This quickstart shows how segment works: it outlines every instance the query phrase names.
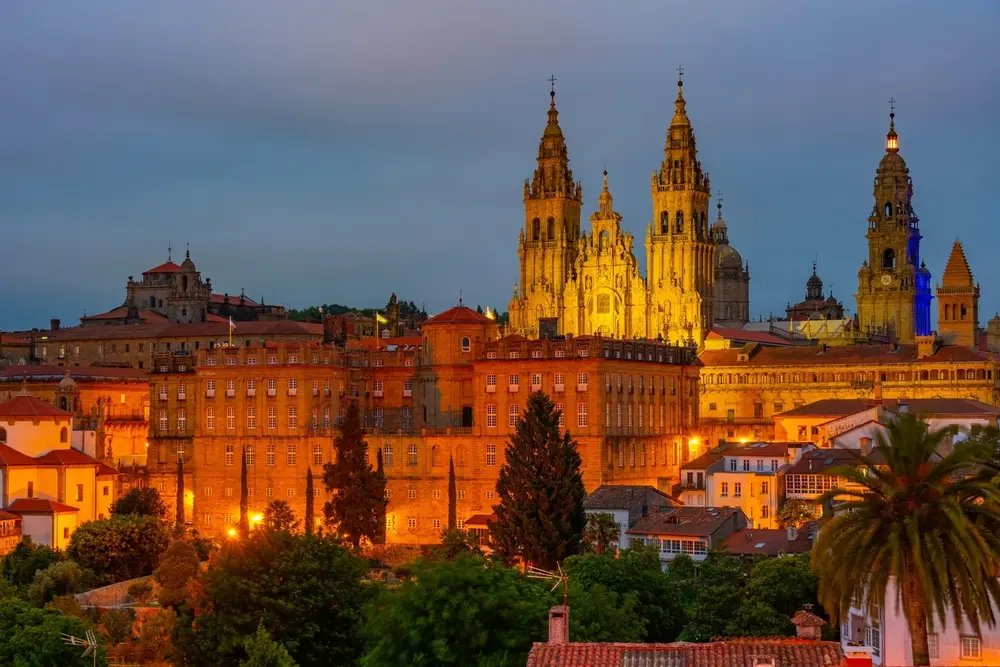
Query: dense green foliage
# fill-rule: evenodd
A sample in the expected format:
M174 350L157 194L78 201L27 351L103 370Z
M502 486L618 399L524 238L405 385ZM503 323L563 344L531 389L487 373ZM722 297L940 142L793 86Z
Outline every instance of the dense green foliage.
M325 465L323 481L327 491L334 495L324 506L325 523L336 530L357 549L363 539L374 542L380 534L379 523L382 519L387 502L385 495L386 479L373 470L368 458L368 447L360 420L359 408L354 401L348 407L345 418L335 442L336 457L334 462Z
M269 531L281 531L292 532L296 531L299 525L299 521L295 519L295 515L288 502L284 500L273 500L268 504L263 513L262 529Z
M784 506L774 515L780 527L785 528L792 525L799 526L815 518L812 504L802 500L796 499L785 500Z
M617 548L621 528L610 513L599 512L587 515L587 521L583 536L586 547L599 555L609 549L613 551Z
M335 539L284 532L255 531L246 542L226 545L212 566L199 576L197 582L203 595L198 602L197 622L192 627L190 618L185 619L186 630L178 647L187 663L235 666L248 657L243 641L261 626L303 667L353 665L363 650L361 636L362 610L374 589L362 581L367 565L355 557Z
M531 564L551 570L565 558L579 552L586 520L583 504L585 493L580 471L581 457L568 430L562 431L559 426L559 415L550 399L540 391L529 395L523 418L517 420L516 432L507 443L504 463L499 473L496 489L499 503L494 509L498 520L490 526L492 542L498 553L510 561L519 558Z
M26 600L39 607L43 606L57 597L71 595L85 591L94 586L94 575L82 569L76 562L67 560L54 563L47 568L36 572L32 583L27 589L25 596Z
M471 532L454 529L444 531L441 536L441 544L433 548L432 552L435 558L453 560L463 555L483 555L477 536Z
M312 306L301 309L291 309L287 310L289 319L300 321L315 322L322 322L322 315L337 315L350 312L372 317L376 312L376 308L359 308L337 304L324 304L319 306ZM423 311L412 301L399 300L400 316L404 318L419 314ZM382 307L377 310L384 314L386 308Z
M194 545L186 541L179 540L172 543L167 549L154 573L153 578L160 587L158 594L158 601L161 607L179 610L181 606L190 601L190 583L199 572L199 558L197 550Z
M157 490L150 487L139 488L135 487L119 498L111 507L111 516L130 514L134 515L151 516L162 520L166 515L166 507Z
M890 579L897 582L897 598L908 621L914 665L929 665L927 638L929 628L946 618L963 617L976 629L982 622L995 623L993 608L1000 600L997 572L1000 567L1000 494L995 467L996 443L981 435L956 444L949 454L944 446L953 429L932 430L913 413L904 413L887 424L887 437L879 432L871 456L859 456L857 465L833 472L852 485L852 489L832 489L822 500L843 500L834 516L826 519L813 550L813 564L820 577L820 599L835 618L844 618L853 598L884 603Z
M240 667L297 667L296 663L282 645L274 641L268 632L262 626L258 626L256 632L245 640L244 645L247 655L247 659L240 662Z
M306 502L304 520L304 532L311 535L315 530L315 509L314 480L311 467L307 468L306 485ZM379 468L381 471L381 449L379 452ZM384 529L384 518L382 524Z
M9 665L13 667L45 667L86 664L80 658L82 651L81 646L67 646L61 639L60 632L81 638L85 636L86 627L80 619L64 615L55 610L39 609L19 600L0 600L0 665ZM99 651L96 665L106 666L104 651Z
M25 588L33 582L36 572L44 570L63 559L62 554L44 545L38 545L33 542L30 536L25 536L3 560L0 569L3 579L12 586L16 588Z
M154 517L125 514L115 516L104 520L87 522L81 525L73 532L66 554L82 567L93 572L101 582L110 583L152 574L161 554L166 550L169 543L168 531L160 521Z

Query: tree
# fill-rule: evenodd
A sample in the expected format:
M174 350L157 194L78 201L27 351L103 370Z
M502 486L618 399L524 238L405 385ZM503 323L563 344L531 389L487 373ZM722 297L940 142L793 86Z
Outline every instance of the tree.
M448 498L448 531L457 530L457 488L453 456L449 456Z
M764 558L751 566L747 575L743 602L727 628L726 634L732 636L760 636L795 635L795 630L790 621L792 616L806 604L815 605L817 597L818 578L811 568L808 554L776 558Z
M127 594L135 600L139 605L144 605L152 594L153 588L147 579L130 585L127 590Z
M570 626L570 639L575 642L622 642L633 643L642 641L646 634L645 628L647 621L637 612L638 602L636 593L632 592L622 594L609 590L605 586L598 584L586 588L572 583L569 588Z
M35 605L40 607L51 601L56 597L76 594L92 588L94 577L90 572L85 572L75 561L62 561L54 563L44 570L36 572L32 583L28 588L25 596L28 601Z
M776 518L780 527L785 528L791 525L800 526L815 519L816 515L814 509L816 505L797 499L786 500L782 508L777 511Z
M86 627L81 619L64 615L52 609L38 609L20 600L5 600L0 603L0 665L11 665L15 667L39 667L51 665L80 665L80 646L68 646L62 641L61 633L81 637L85 636ZM99 651L95 663L103 667L107 665L103 651Z
M183 658L190 664L215 664L221 667L235 666L247 656L243 641L261 625L302 667L354 665L362 651L361 627L363 606L370 600L375 588L362 581L368 565L353 556L337 539L284 532L255 531L245 543L223 550L212 566L198 577L204 595L198 604L197 622L190 630L190 640L179 643Z
M296 667L296 663L282 645L274 641L266 630L259 624L256 632L245 640L244 645L248 659L239 661L240 667Z
M292 532L298 529L298 522L295 518L294 513L287 501L281 500L273 500L268 504L263 513L263 519L262 526L264 530L271 531L281 531Z
M362 667L405 667L416 665L487 667L523 667L533 641L545 641L548 610L553 601L546 586L524 578L514 569L486 563L480 558L461 557L453 561L418 562L414 567L414 575L397 588L386 590L369 611L365 631L371 648L361 661Z
M166 664L173 648L171 639L176 626L176 616L171 609L161 609L159 612L143 615L135 630L137 635L134 640L117 647L114 653L126 663L139 664Z
M558 414L547 396L539 391L530 395L524 417L517 422L516 433L507 444L504 465L500 470L496 488L499 502L495 509L497 520L490 525L494 547L507 559L518 557L529 563L553 570L558 562L578 552L586 520L583 504L585 493L580 471L581 461L576 444L567 431L560 433Z
M368 459L368 447L365 440L357 404L352 402L348 407L346 416L334 445L337 453L335 462L324 465L324 486L334 495L324 506L325 521L330 527L334 526L357 550L363 538L373 542L378 534L379 519L387 504L385 497L385 480L379 478L373 470Z
M242 539L246 539L249 534L248 499L249 492L248 487L248 478L246 445L242 447L241 462L241 484L239 514L239 533Z
M150 487L134 487L115 502L111 508L111 515L134 515L151 516L162 520L166 515L167 509L157 490Z
M653 547L643 547L622 550L618 555L607 553L600 555L589 554L567 558L565 565L571 584L579 585L584 590L600 587L618 596L624 604L630 595L635 597L635 613L647 622L637 640L618 639L613 641L671 642L676 640L684 624L685 614L678 585L668 573L663 572L658 551ZM571 600L571 629L575 610Z
M177 476L176 499L175 513L176 525L177 530L183 531L185 527L185 494L183 456L178 456L177 467Z
M158 595L158 600L160 607L178 609L190 599L190 593L189 584L199 571L199 558L196 548L190 542L179 540L172 543L166 551L152 577L160 587Z
M100 624L102 628L102 634L105 639L106 644L110 646L115 646L124 642L130 638L132 631L133 619L129 612L121 609L110 609L102 613L100 620Z
M382 504L379 509L377 519L376 535L373 541L376 544L385 544L386 540L386 512L387 504ZM386 478L384 470L383 453L382 448L377 449L376 476L384 486L386 482Z
M92 571L100 581L111 583L151 574L169 543L167 531L158 519L150 516L126 515L103 520L87 522L81 525L73 532L67 551L68 556L83 567Z
M30 536L24 536L11 553L2 559L2 575L5 580L15 587L22 588L31 584L34 580L35 573L63 560L63 555L47 546L35 544Z
M313 534L315 526L314 501L314 482L311 467L307 468L306 485L306 502L304 522L305 533L310 535ZM381 466L381 451L378 459Z
M608 548L615 549L619 541L621 527L614 519L613 514L601 512L588 515L586 527L583 534L584 542L590 546L597 555L601 555Z
M995 450L985 441L958 442L951 453L938 453L952 429L931 430L926 423L911 413L902 413L886 425L888 434L877 433L874 450L867 456L857 454L857 465L831 471L851 487L829 490L820 501L842 500L833 516L826 518L812 553L812 563L819 576L819 600L835 619L843 619L853 599L884 604L891 583L908 624L914 665L929 665L927 631L947 617L957 623L966 620L977 630L983 620L994 622L993 606L1000 598L997 574L1000 556L1000 491L991 462Z
M434 553L436 557L448 560L454 560L462 555L483 555L477 538L472 532L456 530L447 530L442 533L440 546L434 548Z
M749 565L748 561L727 552L712 551L701 564L697 584L697 602L689 608L685 625L679 639L683 641L704 642L716 637L724 636L734 616L742 604Z

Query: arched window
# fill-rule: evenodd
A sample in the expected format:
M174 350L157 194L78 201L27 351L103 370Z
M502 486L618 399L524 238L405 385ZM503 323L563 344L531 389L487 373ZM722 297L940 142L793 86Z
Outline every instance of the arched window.
M678 211L676 214L675 223L675 233L684 233L684 215L682 211Z
M555 240L555 221L553 217L549 217L547 221L547 240Z
M891 203L892 202L886 202L885 207L885 216L887 217L891 217L893 212L893 207Z
M891 270L895 268L896 260L895 252L892 248L888 248L884 250L882 257L882 264L883 268Z
M531 233L531 241L540 241L540 222L538 218L534 218L532 222Z
M162 299L158 299L158 307L162 308L163 307L163 303Z
M60 431L60 443L66 443L68 440L68 432L66 427L62 427Z
M960 319L962 320L966 319L967 311L966 305L964 303L960 305Z
M665 234L669 233L669 212L665 210L661 212L660 219L660 233Z
M63 396L61 397L60 398L60 409L65 410L63 411L68 411L69 408L68 401L67 397Z
M461 350L464 352L469 352L471 349L471 342L469 337L463 337L461 341Z
M187 293L188 289L188 276L182 276L181 279L182 287L182 291Z

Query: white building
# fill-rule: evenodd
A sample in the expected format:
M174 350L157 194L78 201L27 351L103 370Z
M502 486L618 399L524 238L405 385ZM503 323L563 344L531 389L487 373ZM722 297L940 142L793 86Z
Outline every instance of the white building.
M619 549L625 549L630 546L629 539L626 534L627 530L632 527L643 517L660 507L677 506L677 502L667 494L651 486L603 485L587 496L584 505L586 515L604 513L612 515L620 530L618 545Z
M696 561L704 560L710 550L722 544L729 535L746 527L748 519L739 508L729 507L666 507L642 517L627 533L631 544L655 545L659 548L661 561L664 565L678 554L686 554Z

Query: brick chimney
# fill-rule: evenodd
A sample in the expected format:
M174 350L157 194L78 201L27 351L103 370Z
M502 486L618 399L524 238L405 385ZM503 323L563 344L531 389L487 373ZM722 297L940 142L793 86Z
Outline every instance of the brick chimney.
M822 637L822 627L826 624L824 620L811 612L812 605L807 604L803 610L799 610L791 619L792 624L796 626L796 637L800 639L820 640Z
M548 644L564 644L569 642L569 606L559 605L551 608L549 612L549 627Z
M915 341L917 346L917 355L918 359L924 359L933 356L940 346L940 342L937 336L937 332L932 332L928 335L915 337Z
M61 325L61 320L53 317L50 321L50 330L59 330Z
M866 646L848 646L844 648L845 661L844 663L845 667L873 667L872 654L873 648Z

